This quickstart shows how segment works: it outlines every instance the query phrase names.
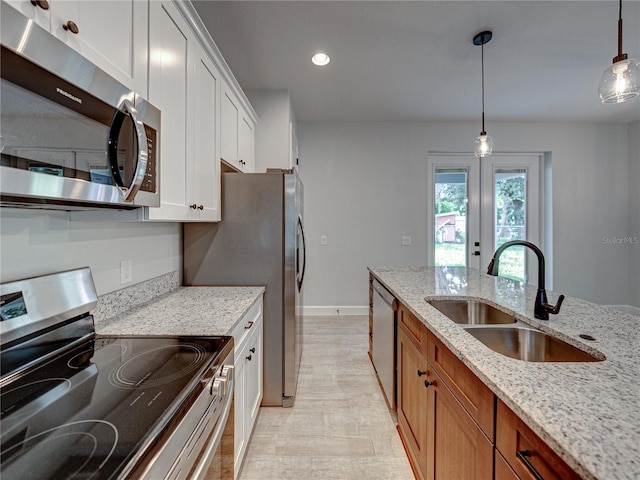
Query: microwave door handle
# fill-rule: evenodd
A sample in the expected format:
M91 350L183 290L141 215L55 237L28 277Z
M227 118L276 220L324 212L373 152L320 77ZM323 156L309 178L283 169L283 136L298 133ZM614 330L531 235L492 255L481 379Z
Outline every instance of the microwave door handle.
M108 147L109 160L112 176L116 184L120 189L125 202L131 202L140 188L145 177L148 159L148 149L147 138L143 122L139 118L138 112L130 100L124 99L114 115L109 132ZM137 149L135 172L129 186L125 186L120 174L117 159L117 149L119 134L126 114L131 118L134 128L136 137Z

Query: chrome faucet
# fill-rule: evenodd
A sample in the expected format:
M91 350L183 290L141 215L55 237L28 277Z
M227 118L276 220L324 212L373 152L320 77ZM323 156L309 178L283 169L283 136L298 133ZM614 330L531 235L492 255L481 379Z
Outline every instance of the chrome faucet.
M538 260L538 286L534 309L534 315L536 319L549 320L549 313L554 314L558 314L562 303L564 299L564 295L559 296L557 304L554 306L548 303L545 287L545 261L543 253L537 246L530 242L522 240L515 240L503 244L496 250L488 267L487 274L498 277L499 261L500 256L507 248L518 245L527 247L533 251L537 256Z

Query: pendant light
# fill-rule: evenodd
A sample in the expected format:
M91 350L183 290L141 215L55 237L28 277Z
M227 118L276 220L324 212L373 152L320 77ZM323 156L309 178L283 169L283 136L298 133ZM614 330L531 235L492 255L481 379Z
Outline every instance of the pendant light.
M473 39L474 45L480 45L482 50L482 126L482 130L480 134L475 140L474 153L476 157L482 157L491 155L493 146L493 139L485 132L485 117L484 94L484 45L490 41L492 37L492 31L484 31L475 35Z
M619 0L618 41L618 55L613 58L613 63L610 67L606 69L601 78L599 85L599 93L602 103L619 103L627 101L640 95L640 61L633 59L628 59L627 53L622 53L622 0Z

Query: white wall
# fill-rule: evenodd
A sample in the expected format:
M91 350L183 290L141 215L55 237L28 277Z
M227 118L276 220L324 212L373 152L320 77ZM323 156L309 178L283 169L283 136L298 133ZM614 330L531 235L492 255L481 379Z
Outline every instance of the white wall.
M629 227L630 235L633 240L640 239L640 121L629 125ZM633 242L628 245L629 251L629 305L640 309L640 243Z
M0 213L0 279L4 282L70 269L87 266L91 268L98 295L114 291L173 271L182 271L181 225L176 223L151 224L147 223L127 223L70 221L68 212L1 208ZM133 282L125 285L120 285L120 260L133 260Z
M254 163L256 172L265 172L267 168L290 168L290 122L296 128L295 120L288 90L265 90L261 91L247 91L246 94L259 118L259 122L255 131L255 154Z
M305 306L364 306L368 304L367 265L426 265L426 216L428 211L426 193L426 160L429 152L469 152L478 129L476 124L454 123L300 123L299 130L301 175L305 185L305 223L308 239L308 270L305 288ZM637 180L630 179L628 128L625 124L491 124L487 126L494 139L496 152L550 152L553 172L554 290L603 304L630 304L628 262L628 248L604 244L603 238L630 236L630 190L640 188ZM412 235L413 247L401 247L401 235ZM320 246L320 235L328 236L328 245Z

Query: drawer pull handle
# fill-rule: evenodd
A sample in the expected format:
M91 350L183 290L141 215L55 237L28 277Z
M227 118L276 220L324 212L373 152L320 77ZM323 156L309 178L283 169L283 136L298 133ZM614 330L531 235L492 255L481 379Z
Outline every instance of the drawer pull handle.
M251 354L252 353L255 353L256 349L254 348L256 347L250 349Z
M517 451L517 455L520 460L524 463L527 468L535 478L537 480L544 480L542 476L538 473L534 466L530 463L527 457L531 457L532 453L528 450L524 450L522 451Z
M424 383L425 387L427 387L427 388L432 385L433 385L433 383L427 380L425 380Z
M252 321L250 321L245 327L245 329L249 329L253 326L254 322Z
M253 360L252 359L252 355L249 355L245 358L249 361Z
M48 10L49 9L49 5L47 0L31 0L31 4L35 6L39 7L44 10Z
M418 369L417 371L417 375L420 377L426 373L426 372L423 371Z
M79 29L76 23L70 20L63 24L62 26L65 31L69 31L74 34L78 34L79 33Z

